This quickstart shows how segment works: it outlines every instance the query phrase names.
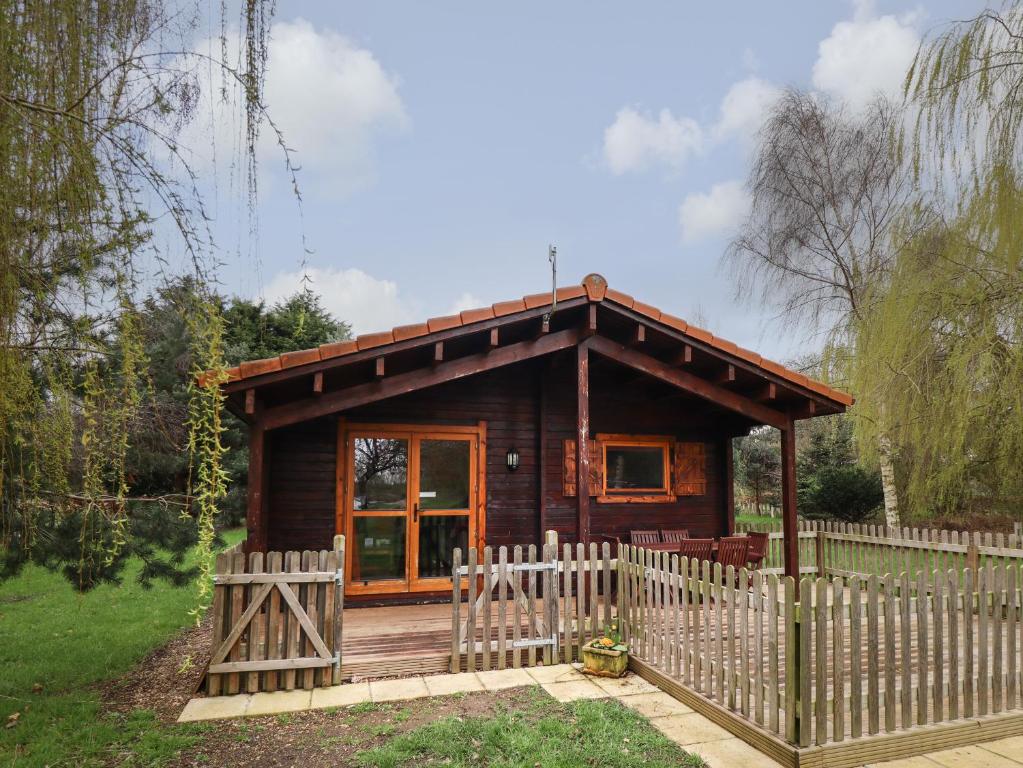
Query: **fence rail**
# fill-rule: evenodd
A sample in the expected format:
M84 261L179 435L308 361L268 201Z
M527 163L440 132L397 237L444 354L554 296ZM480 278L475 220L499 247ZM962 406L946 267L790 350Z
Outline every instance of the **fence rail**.
M1023 582L1018 565L995 564L1003 552L999 547L981 567L866 576L849 575L791 578L694 562L675 556L623 545L618 558L622 589L621 620L633 654L665 675L796 748L817 747L983 717L1016 713L1023 709Z
M244 554L236 549L217 556L214 581L212 654L206 677L207 691L211 695L329 686L340 682L343 587L344 536L337 536L334 551L276 552Z

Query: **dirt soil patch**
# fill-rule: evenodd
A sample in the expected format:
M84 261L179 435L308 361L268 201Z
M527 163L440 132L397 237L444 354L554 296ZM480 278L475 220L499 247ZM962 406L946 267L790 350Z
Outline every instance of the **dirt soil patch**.
M354 754L379 745L399 734L450 716L463 718L488 717L500 710L526 708L536 692L532 687L385 703L249 718L207 722L186 727L202 728L202 744L183 751L169 766L293 766L334 768L355 764ZM211 639L211 623L207 622L183 632L150 655L125 676L102 685L103 696L111 710L126 714L139 708L153 711L166 726L172 726L198 685L206 663Z

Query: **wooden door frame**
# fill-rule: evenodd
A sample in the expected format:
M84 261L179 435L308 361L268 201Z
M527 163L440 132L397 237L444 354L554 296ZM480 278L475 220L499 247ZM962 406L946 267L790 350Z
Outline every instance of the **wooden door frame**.
M486 421L479 421L475 426L377 422L370 423L352 422L341 416L338 420L336 466L335 533L344 534L352 544L346 548L347 554L344 565L345 583L348 594L395 595L422 592L451 591L451 580L439 578L413 579L411 567L414 557L418 557L418 537L412 537L412 508L406 508L406 532L409 542L406 548L406 572L402 589L396 591L385 582L365 585L352 583L351 566L355 548L353 535L354 515L348 513L349 500L354 499L354 456L350 439L353 434L371 433L383 437L407 437L409 441L408 495L411 499L413 484L418 484L418 459L412 448L414 439L436 439L448 435L466 436L476 442L477 451L470 450L470 474L475 470L475 489L470 494L469 524L470 528L470 546L485 547L486 525Z

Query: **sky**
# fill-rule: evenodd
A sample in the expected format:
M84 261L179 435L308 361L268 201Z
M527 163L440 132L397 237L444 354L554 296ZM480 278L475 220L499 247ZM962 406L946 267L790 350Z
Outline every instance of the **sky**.
M548 243L558 246L558 285L576 284L590 271L604 275L611 286L775 359L790 360L816 342L781 326L771 309L739 300L720 256L744 218L748 200L744 184L758 128L778 89L791 85L860 106L879 92L896 93L922 36L981 8L970 0L915 2L896 0L753 2L387 2L290 0L277 5L264 98L296 161L303 204L298 206L271 130L259 142L259 236L253 251L243 214L226 203L232 184L226 162L217 165L218 197L211 206L218 240L225 249L219 273L225 292L275 301L297 290L305 274L329 310L360 334L549 289ZM213 145L237 135L237 122L212 111Z

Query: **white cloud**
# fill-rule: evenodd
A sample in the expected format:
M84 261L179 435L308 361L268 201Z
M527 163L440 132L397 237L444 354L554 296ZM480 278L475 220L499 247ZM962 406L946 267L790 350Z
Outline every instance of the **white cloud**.
M737 137L744 140L751 140L760 128L769 109L781 92L776 86L758 77L751 77L734 83L728 90L721 103L719 120L714 129L715 135L720 141L730 137Z
M687 195L679 209L679 218L683 243L692 243L711 237L727 234L738 229L749 208L749 197L742 183L738 181L729 181L714 185L708 193L694 193Z
M872 0L857 0L853 19L836 23L829 36L818 44L818 57L812 69L812 82L814 87L844 100L854 108L861 108L879 93L897 95L902 87L904 76L919 46L920 38L915 26L920 14L916 13L898 18L893 15L876 16Z
M300 182L315 182L318 189L344 195L373 177L375 140L381 133L404 128L409 123L398 89L398 79L384 69L373 53L333 30L316 28L303 18L290 22L275 22L271 28L264 96L270 117L281 130L288 147L294 150L293 162L302 169ZM236 154L245 133L238 88L232 87L226 101L220 101L221 77L215 73L212 83L205 79L198 117L184 146L209 148L213 139L221 168ZM272 128L264 123L257 147L257 158L264 169L283 169L283 156ZM195 50L220 57L220 41L201 42ZM228 34L228 61L237 61L238 37L237 32ZM199 160L212 163L212 156L203 158L199 152ZM210 98L219 100L211 109Z
M687 117L675 117L668 109L662 109L659 115L643 114L630 107L625 107L618 111L615 121L604 131L604 158L611 171L617 175L632 171L644 170L654 164L662 164L675 168L680 167L689 156L699 151L703 142L703 130L695 120Z
M397 284L392 281L378 279L358 269L311 268L305 271L310 280L309 288L321 297L323 306L336 318L350 323L354 334L387 330L394 326L421 321L415 310L400 294ZM263 297L270 304L289 297L304 287L302 271L277 273L264 290Z
M480 308L488 305L475 295L469 292L463 292L450 307L447 314L457 314L465 310Z

